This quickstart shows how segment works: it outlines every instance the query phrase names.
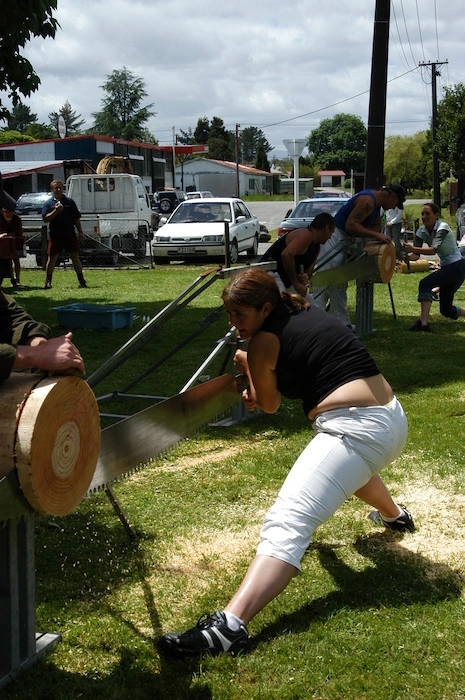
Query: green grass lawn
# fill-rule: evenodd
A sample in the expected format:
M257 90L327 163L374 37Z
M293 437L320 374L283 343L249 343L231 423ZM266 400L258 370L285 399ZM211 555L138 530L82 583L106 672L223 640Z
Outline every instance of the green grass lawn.
M442 319L435 304L431 318L432 334L412 334L407 329L418 316L417 287L421 274L395 275L391 283L396 319L386 286L375 285L374 333L363 339L403 404L409 420L409 438L401 457L382 474L396 499L410 507L418 531L404 536L380 530L366 517L370 509L353 497L318 531L304 559L302 574L250 624L251 653L237 659L225 657L178 663L159 656L156 643L161 633L194 624L202 613L223 606L235 590L255 552L262 519L297 455L312 435L300 405L284 401L276 415L260 417L228 428L210 427L115 486L115 491L139 537L131 543L104 493L91 496L66 518L36 518L37 629L62 634L62 641L39 662L2 692L5 698L66 700L70 698L272 700L322 699L445 700L465 698L465 471L463 466L465 411L465 322ZM56 271L53 290L43 291L43 272L25 270L17 299L35 316L49 322L56 336L61 333L53 307L78 301L136 307L134 328L114 331L77 330L74 336L91 374L142 326L142 316L153 316L187 287L206 267L174 266L149 270L87 271L88 289L78 289L73 271ZM216 282L184 309L145 348L94 389L98 395L124 386L200 325L219 304L223 282ZM223 313L202 334L140 383L137 390L163 395L177 393L227 330L227 319ZM349 287L350 310L354 313L355 285ZM465 306L465 288L457 293L456 302Z

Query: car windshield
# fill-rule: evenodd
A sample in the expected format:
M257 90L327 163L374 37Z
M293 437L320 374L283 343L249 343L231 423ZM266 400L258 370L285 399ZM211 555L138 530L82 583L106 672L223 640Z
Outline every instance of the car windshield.
M210 222L216 222L231 221L231 212L229 203L209 202L199 199L186 202L179 206L170 219L169 223L187 223Z
M303 201L298 204L294 211L290 214L289 218L313 218L318 214L324 212L334 215L345 203L343 198L341 198L336 201L328 201L328 199L322 198L317 201Z

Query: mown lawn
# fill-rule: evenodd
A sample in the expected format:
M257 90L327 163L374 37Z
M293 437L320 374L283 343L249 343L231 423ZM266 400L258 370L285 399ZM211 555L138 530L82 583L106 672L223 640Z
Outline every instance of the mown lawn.
M36 586L38 630L62 634L62 641L41 661L2 691L5 698L66 700L70 698L151 699L324 699L449 700L465 697L464 595L465 577L465 472L463 466L463 441L465 417L465 322L442 319L433 306L432 334L411 334L407 329L417 317L416 289L421 275L396 275L391 282L396 318L385 286L375 285L374 333L363 339L405 407L411 430L402 456L383 474L395 497L410 508L417 524L416 533L403 536L381 531L366 517L370 509L352 498L318 532L303 562L303 573L250 624L251 653L237 659L225 657L178 663L160 656L156 644L161 633L193 624L202 613L221 607L233 593L255 551L262 518L294 460L312 434L299 405L285 401L276 415L259 417L230 427L210 427L115 486L115 491L139 537L131 543L104 493L88 498L66 518L36 518ZM150 270L87 271L88 289L78 290L73 271L56 271L53 290L43 291L43 272L25 271L17 299L60 334L53 306L77 301L135 306L134 328L111 331L76 330L75 337L90 375L143 325L143 317L153 317L207 268L175 266ZM94 389L101 395L126 385L196 329L220 304L221 280L177 314L147 346ZM227 330L226 316L222 313L215 322L137 386L141 393L171 395L181 388ZM457 303L465 305L465 290L457 293ZM354 310L355 287L350 286L350 306Z

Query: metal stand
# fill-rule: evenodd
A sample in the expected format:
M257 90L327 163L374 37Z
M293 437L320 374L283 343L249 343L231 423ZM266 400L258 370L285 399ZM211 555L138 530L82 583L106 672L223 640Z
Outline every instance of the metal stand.
M0 526L0 690L44 655L48 648L57 643L62 638L57 634L37 634L35 630L36 619L35 614L35 568L34 545L34 515L26 515L16 519L10 519Z
M373 332L373 310L374 286L371 281L365 281L357 281L356 290L356 331L358 336L363 336Z

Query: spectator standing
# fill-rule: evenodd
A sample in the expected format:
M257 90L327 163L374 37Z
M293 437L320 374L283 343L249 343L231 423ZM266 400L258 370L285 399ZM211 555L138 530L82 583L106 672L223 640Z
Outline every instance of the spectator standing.
M1 260L0 275L3 282L3 277L10 277L11 284L14 289L18 289L20 285L20 274L21 270L20 263L20 256L22 255L23 239L23 231L21 218L11 209L3 207L0 213L0 236L15 236L17 240L15 256L13 260Z
M79 281L79 287L87 287L83 274L82 264L79 257L79 241L76 235L77 228L80 241L84 239L80 218L80 212L75 202L64 194L64 186L61 180L53 180L51 184L52 196L44 205L42 211L43 221L49 225L48 255L46 269L45 289L51 288L53 272L59 255L64 250L69 254Z
M385 211L385 218L386 216L384 233L391 238L394 244L396 251L396 259L400 261L402 252L401 239L401 233L404 214L403 208L395 207Z

